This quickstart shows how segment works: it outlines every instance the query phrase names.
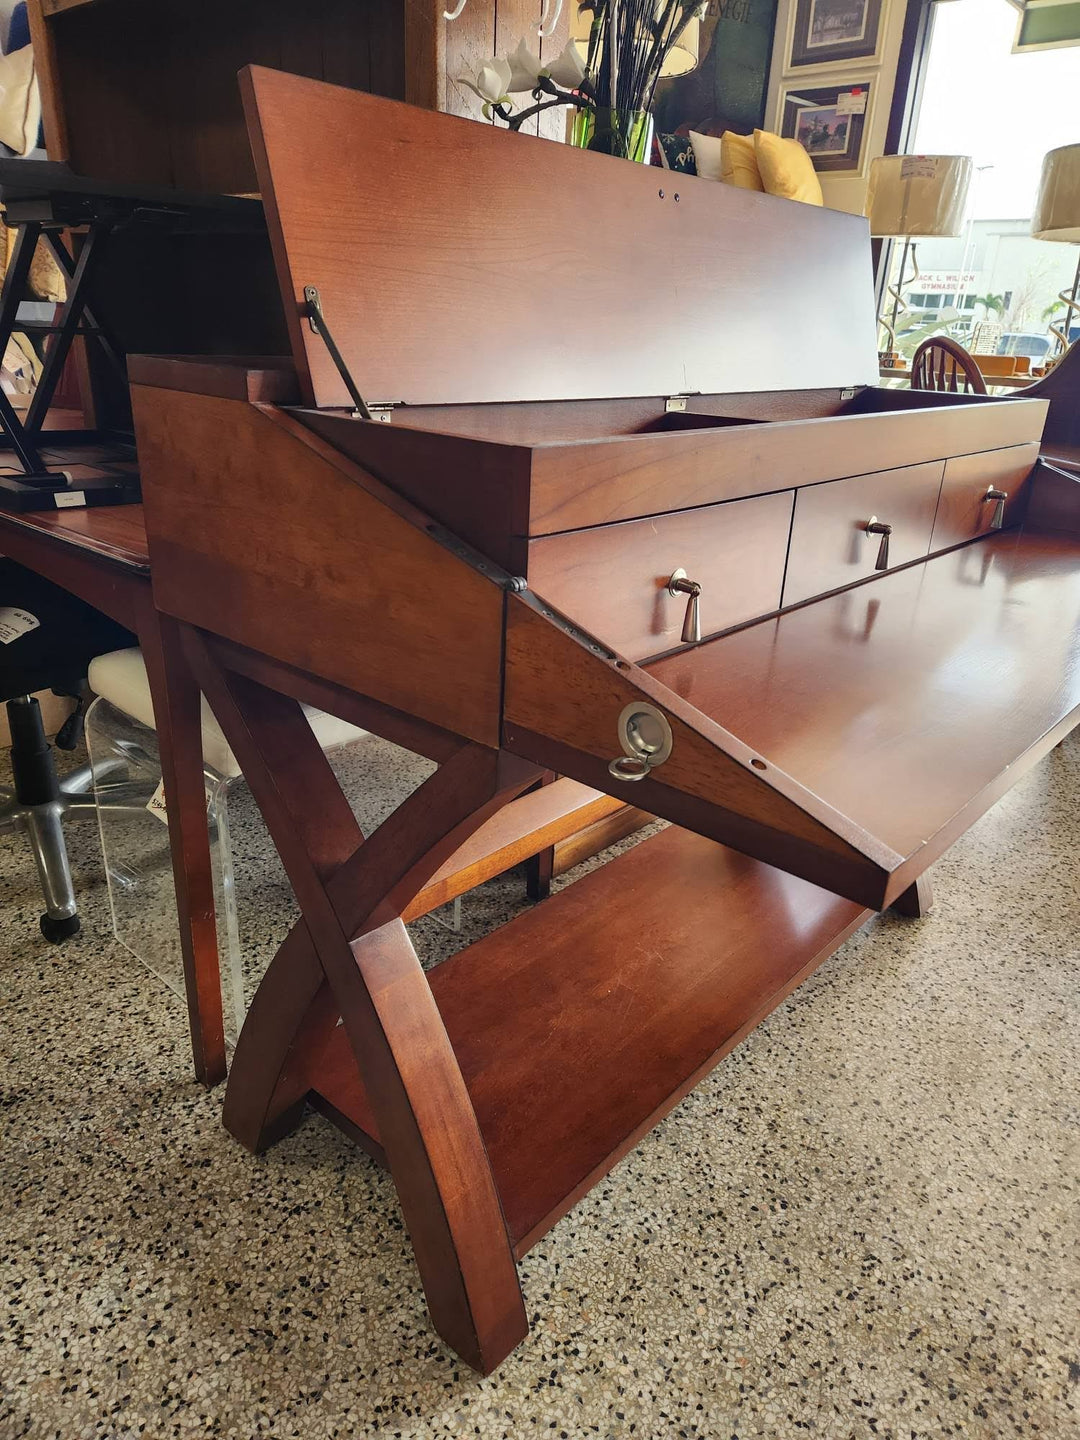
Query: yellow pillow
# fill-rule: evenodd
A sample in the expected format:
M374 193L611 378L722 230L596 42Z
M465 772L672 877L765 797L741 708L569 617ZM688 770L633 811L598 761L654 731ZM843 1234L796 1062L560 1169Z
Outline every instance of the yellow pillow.
M761 191L765 189L758 165L753 134L740 135L732 131L725 131L721 137L721 160L720 177L722 181L747 190Z
M754 130L755 156L764 188L768 193L819 206L824 205L820 181L806 150L797 140L782 138L770 132Z

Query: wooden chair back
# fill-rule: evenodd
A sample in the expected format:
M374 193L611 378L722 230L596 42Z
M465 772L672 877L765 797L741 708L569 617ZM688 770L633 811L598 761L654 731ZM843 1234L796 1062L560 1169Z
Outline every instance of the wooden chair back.
M986 383L973 357L958 343L946 336L937 336L924 341L916 350L912 364L910 388L952 393L987 394Z

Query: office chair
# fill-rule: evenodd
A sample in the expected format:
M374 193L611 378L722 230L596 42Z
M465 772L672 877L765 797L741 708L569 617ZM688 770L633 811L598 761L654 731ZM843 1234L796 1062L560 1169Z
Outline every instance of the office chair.
M0 788L0 833L21 832L28 836L38 873L45 907L39 926L45 939L56 944L79 932L80 925L62 826L63 818L96 815L91 767L81 766L62 779L57 778L52 749L45 736L39 705L32 692L47 690L77 698L76 709L55 740L60 749L74 750L81 740L86 670L94 656L135 642L130 632L83 602L11 560L0 558L0 699L6 703L10 729L13 788Z

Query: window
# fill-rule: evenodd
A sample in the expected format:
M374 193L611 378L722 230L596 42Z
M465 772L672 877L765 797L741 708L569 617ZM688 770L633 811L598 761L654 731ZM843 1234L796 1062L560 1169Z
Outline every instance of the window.
M1080 252L1074 245L1033 240L1030 223L1043 155L1050 149L1080 140L1076 97L1080 92L1080 46L1012 55L1017 13L1005 0L951 0L936 5L918 116L909 150L917 154L971 154L975 166L966 229L960 237L919 241L916 253L922 285L916 294L904 293L909 309L898 327L898 349L909 356L926 334L926 324L961 335L978 331L980 345L1015 344L1024 348L1004 352L1042 357L1054 345L1048 326L1065 315L1058 292L1071 290ZM894 281L902 246L892 246Z

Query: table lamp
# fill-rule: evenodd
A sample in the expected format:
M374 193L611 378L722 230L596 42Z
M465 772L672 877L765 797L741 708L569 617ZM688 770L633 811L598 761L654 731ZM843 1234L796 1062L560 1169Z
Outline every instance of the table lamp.
M1038 194L1031 226L1032 236L1036 239L1080 244L1080 142L1052 150L1044 157ZM1062 325L1052 323L1050 329L1064 352L1069 346L1070 319L1080 308L1077 296L1080 285L1080 254L1071 289L1061 290L1058 299L1067 307Z
M689 18L677 42L669 50L660 71L661 78L676 78L690 73L695 70L700 62L701 25L703 7ZM590 34L594 16L593 6L585 7L574 3L571 11L570 28L570 38L574 43L583 61L587 58ZM663 5L657 5L658 19L663 9Z
M878 321L888 336L888 355L895 350L897 317L907 307L901 295L904 285L913 283L919 275L914 239L928 237L955 237L961 234L972 171L972 158L965 156L916 155L893 155L874 158L871 163L865 210L873 237L904 240L899 277L886 291L893 301L891 319L885 318L884 307ZM912 274L905 279L909 252L912 259Z

